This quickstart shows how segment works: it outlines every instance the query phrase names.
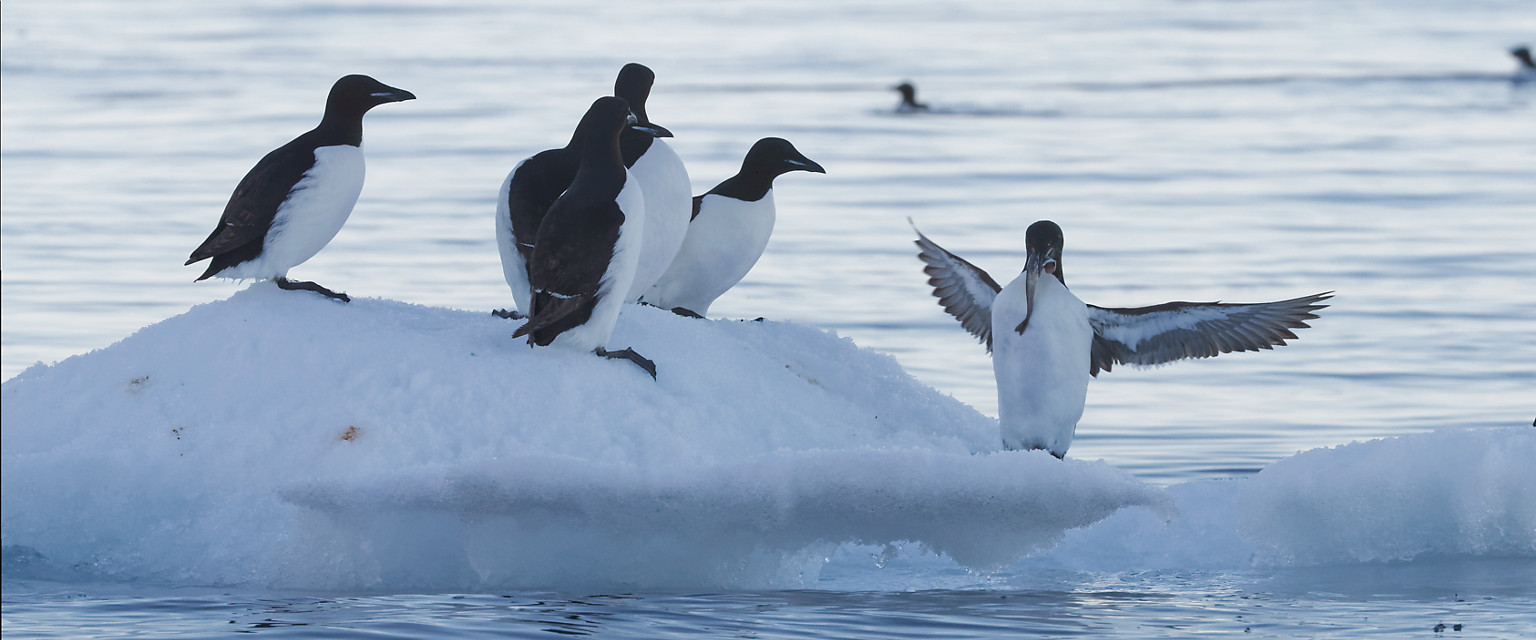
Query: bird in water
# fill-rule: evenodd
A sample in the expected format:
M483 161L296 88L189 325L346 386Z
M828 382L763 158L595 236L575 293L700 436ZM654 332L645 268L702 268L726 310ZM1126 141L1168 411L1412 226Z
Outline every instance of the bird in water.
M1026 231L1026 263L1021 274L1003 288L983 270L934 243L913 226L928 282L943 308L989 348L993 360L1003 446L1012 450L1044 449L1060 459L1065 457L1084 409L1089 379L1117 364L1148 366L1182 359L1211 357L1227 352L1269 349L1297 336L1290 330L1306 328L1331 292L1275 302L1246 304L1172 302L1141 308L1108 308L1085 304L1068 289L1063 275L1063 230L1052 221L1038 221Z
M1524 82L1536 80L1536 62L1533 62L1532 55L1528 47L1521 46L1511 50L1510 53L1518 61L1519 65L1515 73L1515 80L1518 82Z
M619 144L620 131L635 120L626 102L618 97L603 97L593 103L578 126L579 167L569 187L552 203L540 224L526 269L532 296L527 321L514 332L513 338L527 336L530 345L547 346L552 344L612 358L630 360L655 378L655 364L629 348L609 352L606 347L635 274L644 231L645 211L640 186L623 164Z
M320 125L264 156L237 185L213 233L189 256L186 266L210 258L210 264L197 281L216 276L233 279L271 279L282 289L312 291L346 303L350 298L313 282L291 281L286 277L289 270L311 258L337 234L355 205L364 183L364 161L362 151L362 118L368 110L381 104L416 99L410 92L383 84L366 75L348 75L333 83Z
M826 172L821 166L803 155L786 139L771 137L758 140L746 155L739 171L704 194L692 198L692 218L683 244L667 270L642 298L644 303L671 310L680 315L701 318L715 300L739 282L752 268L765 250L775 223L776 212L772 193L774 178L792 171Z
M915 98L915 86L908 82L905 82L892 88L901 94L901 101L896 108L896 113L910 113L925 112L929 110L929 106L924 103L917 102Z

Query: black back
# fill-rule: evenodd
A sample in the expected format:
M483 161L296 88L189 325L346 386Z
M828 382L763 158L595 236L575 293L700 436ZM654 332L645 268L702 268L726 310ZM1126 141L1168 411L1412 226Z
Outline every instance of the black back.
M197 280L207 279L228 268L255 258L261 254L265 237L281 204L291 195L294 187L315 164L315 148L342 145L360 146L362 141L362 117L370 108L384 103L415 99L410 92L385 85L370 77L362 75L348 75L334 83L328 95L324 116L318 126L264 156L242 179L233 192L215 229L184 263L188 265L207 258L213 258L207 269Z
M629 108L621 98L605 97L596 100L582 119L580 147L580 166L569 188L550 207L538 231L534 249L528 264L529 280L533 295L530 321L515 331L514 336L528 335L530 343L546 346L562 332L586 323L599 299L600 287L609 267L625 216L616 201L626 182L626 172L619 153L618 137L629 115Z
M781 138L769 137L757 141L747 154L738 173L722 182L706 193L720 195L744 201L754 202L763 198L772 188L774 179L785 173L798 170L826 173L822 167L796 150L791 143ZM699 210L695 205L695 217Z
M613 95L626 100L639 125L651 125L646 110L646 102L654 82L655 76L654 72L646 66L636 63L629 63L622 68L615 82ZM620 135L620 146L625 168L631 168L647 152L654 141L655 136L641 131L625 128Z

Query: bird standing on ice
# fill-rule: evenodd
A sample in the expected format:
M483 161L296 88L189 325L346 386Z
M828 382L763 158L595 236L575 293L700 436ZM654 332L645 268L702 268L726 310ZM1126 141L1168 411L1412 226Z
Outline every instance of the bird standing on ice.
M621 133L620 142L624 163L638 182L645 199L646 216L645 231L634 281L625 297L626 302L636 302L668 268L682 244L688 231L691 212L692 186L683 162L667 143L642 130L629 129ZM646 105L655 77L654 71L643 65L631 62L622 68L616 80L613 95L625 99L641 127L657 127L647 118Z
M527 268L532 295L528 321L514 332L513 337L527 336L531 345L547 346L552 344L634 362L654 378L656 374L655 364L628 348L610 352L605 349L622 306L624 294L633 280L645 224L644 202L639 186L621 162L619 133L633 117L623 98L603 97L593 103L578 126L580 165L568 189L552 204L539 227Z
M331 87L321 124L266 155L241 179L229 201L216 228L188 259L186 265L212 258L208 268L197 280L216 276L234 279L272 279L280 288L309 290L347 303L349 297L311 282L287 280L287 271L314 256L341 229L360 195L365 171L362 149L362 118L368 110L380 104L415 99L413 93L383 84L366 75L347 75Z
M539 226L551 205L572 184L581 160L581 142L588 134L579 126L565 147L543 151L518 163L507 176L500 189L496 214L496 232L503 271L518 311L498 310L492 313L503 318L520 319L528 313L531 295L528 282L528 261L532 254ZM646 198L647 208L646 238L642 243L642 265L646 256L654 256L653 261L665 253L667 261L677 248L663 233L653 242L654 226L665 232L675 216L666 215L672 209L679 209L686 216L690 188L680 160L670 148L655 138L673 136L666 128L650 123L644 114L644 103L654 78L650 70L642 65L630 64L621 69L615 87L615 95L626 100L635 118L619 137L626 167L635 166L632 170ZM681 205L665 203L678 200L677 187L666 179L668 175L681 175ZM648 179L654 180L653 193L644 191ZM680 228L685 232L687 222L684 216ZM676 244L681 242L682 234L677 232Z
M773 180L778 176L791 171L826 172L820 165L801 154L786 140L771 137L759 140L748 152L738 173L722 182L708 192L692 199L692 219L687 228L687 236L666 272L646 293L641 301L685 315L703 317L713 301L740 281L762 255L775 224L775 208L772 195Z
M1023 272L1006 287L1000 287L986 272L944 249L918 232L919 257L940 304L991 351L999 399L999 420L1005 449L1045 449L1060 459L1066 454L1084 408L1089 379L1117 364L1154 365L1181 359L1212 357L1226 352L1269 349L1297 336L1289 329L1305 328L1331 292L1276 302L1248 304L1172 302L1143 308L1103 308L1083 303L1065 285L1062 264L1063 235L1059 226L1047 220L1031 224L1026 233L1027 260Z

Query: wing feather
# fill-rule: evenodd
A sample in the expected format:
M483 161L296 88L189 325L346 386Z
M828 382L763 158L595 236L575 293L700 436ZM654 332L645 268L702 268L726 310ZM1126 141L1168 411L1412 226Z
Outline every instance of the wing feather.
M924 273L929 276L928 283L934 289L933 294L945 310L959 321L966 330L981 341L990 353L992 345L991 315L993 302L1001 288L985 271L939 246L918 231L914 223L913 228L920 238L915 242L920 249L918 256L925 264Z
M1141 308L1105 308L1089 305L1089 320L1095 334L1091 352L1091 374L1111 370L1114 364L1155 365L1186 358L1206 358L1229 352L1272 349L1298 337L1291 329L1309 328L1305 321L1319 317L1314 312L1328 306L1318 303L1332 297L1332 291L1276 302L1245 304L1173 302Z

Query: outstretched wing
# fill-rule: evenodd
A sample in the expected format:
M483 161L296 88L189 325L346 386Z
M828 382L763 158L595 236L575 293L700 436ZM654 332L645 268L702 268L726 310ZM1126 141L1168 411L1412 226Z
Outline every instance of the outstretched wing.
M1309 327L1305 320L1318 318L1313 312L1329 306L1317 303L1332 297L1332 291L1278 302L1242 304L1174 302L1139 308L1104 308L1088 305L1090 324L1095 332L1091 353L1091 373L1096 376L1100 370L1109 371L1114 364L1153 365L1186 358L1206 358L1229 352L1269 349L1297 336L1290 330Z
M991 315L993 302L1001 288L985 271L941 247L922 234L913 223L913 228L920 238L915 243L921 248L918 256L925 264L924 272L929 276L928 282L943 308L960 322L965 329L985 344L989 354L992 347Z

